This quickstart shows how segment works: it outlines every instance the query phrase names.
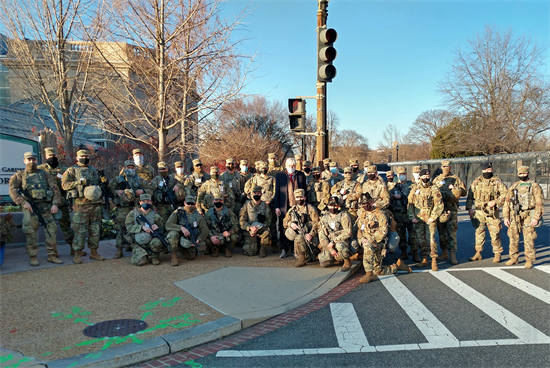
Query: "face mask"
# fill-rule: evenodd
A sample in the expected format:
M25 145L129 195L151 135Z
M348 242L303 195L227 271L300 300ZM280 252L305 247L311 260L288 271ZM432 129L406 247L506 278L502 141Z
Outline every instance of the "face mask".
M493 175L493 173L491 172L486 172L482 173L483 177L486 179L490 179Z
M148 203L143 203L142 205L141 203L141 208L145 210L149 210L152 206L152 204Z
M126 175L129 176L134 176L135 174L135 169L126 169L125 172Z
M297 200L297 204L300 206L303 206L305 203L305 199L299 199L301 200Z
M241 167L241 172L245 172L245 174L248 170L248 167L246 166L241 166L240 169Z
M352 171L355 173L357 173L359 168L357 167L352 167Z
M223 203L221 202L214 202L214 206L219 209L220 208L224 207L223 206Z
M444 175L449 175L451 171L451 168L449 167L444 167L443 166L442 171Z
M422 180L421 178L422 182L426 184L429 183L430 179L428 178L422 178Z
M178 175L183 175L184 173L184 168L176 168L176 171Z
M286 169L289 174L293 174L295 172L295 168L291 167L287 167Z
M367 174L367 178L370 180L375 180L376 176L376 174Z
M320 174L318 173L314 173L313 176L315 180L318 180L320 178Z
M211 178L214 180L218 180L219 176L219 174L215 173L216 174L211 174Z
M324 165L325 170L330 170L330 169L329 165Z
M268 170L269 169L260 169L260 173L265 175L266 173L267 175Z
M364 171L366 174L367 170L367 167L364 167Z
M253 195L253 199L256 201L259 201L261 199L261 195Z
M374 203L371 201L366 201L368 202L362 205L363 209L369 212L373 211L374 207Z
M333 214L337 214L338 212L338 208L336 207L329 207L328 209L329 213Z
M309 175L311 171L311 168L304 168L303 171L307 174Z
M330 167L330 172L334 174L338 172L338 169L336 167L332 167L331 169Z
M227 170L232 171L234 168L234 166L232 165L228 165L226 166Z
M165 177L167 177L168 173L167 171L161 171L163 172L159 172L160 176L164 178Z
M528 179L528 175L524 176L518 176L519 180L523 181L527 181Z
M142 156L134 156L134 163L139 166L141 166L142 165L144 161L144 157Z
M405 175L399 175L399 181L406 181L407 176Z
M344 177L347 181L351 181L352 179L352 174L350 173L346 173L345 172Z
M193 213L195 211L195 207L193 206L186 206L188 205L184 206L184 210L188 213Z
M418 180L420 178L420 174L418 173L413 173L413 176L415 180Z
M53 168L57 168L59 163L57 157L51 157L46 160L46 161L49 166Z
M35 172L37 168L37 164L35 163L28 163L30 164L26 164L26 171L31 172Z
M88 165L90 160L88 159L90 158L80 158L78 159L78 163L79 163L83 165Z

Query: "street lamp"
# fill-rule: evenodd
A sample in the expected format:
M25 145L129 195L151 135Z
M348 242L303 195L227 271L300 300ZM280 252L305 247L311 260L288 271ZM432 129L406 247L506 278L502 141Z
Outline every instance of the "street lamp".
M400 161L399 160L398 151L399 153L399 145L396 145L396 162Z

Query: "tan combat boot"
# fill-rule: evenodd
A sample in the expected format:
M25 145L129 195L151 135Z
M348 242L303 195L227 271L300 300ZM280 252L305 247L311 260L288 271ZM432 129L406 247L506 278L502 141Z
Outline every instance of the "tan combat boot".
M524 268L529 269L533 267L533 262L529 260L527 260L525 264Z
M377 279L377 276L375 275L371 272L366 272L366 275L359 279L359 283L364 284L368 283Z
M408 273L412 273L412 269L400 259L398 259L396 263L397 266L397 270L403 271L407 271Z
M91 252L89 258L95 260L99 261L103 261L104 259L104 257L100 256L97 251L97 249L91 249Z
M477 261L482 260L482 257L480 252L478 251L476 251L475 255L469 258L470 261Z
M502 254L499 253L495 254L492 262L495 263L500 263L501 261L501 255Z
M82 262L81 257L82 251L78 250L76 250L74 255L73 262L73 263L77 264L81 264Z
M61 264L64 262L58 258L54 255L47 257L47 262L48 262L56 264Z
M414 250L412 254L413 256L413 261L418 263L418 262L422 261L421 260L419 256L419 252L418 250Z
M123 257L123 252L121 247L116 249L118 250L117 251L113 258L114 259L118 259Z
M30 260L30 265L33 266L38 266L39 264L39 262L36 256L35 257L31 257Z
M349 257L344 259L344 263L341 269L342 272L346 272L350 270L352 265L351 261L349 258Z
M437 261L443 261L448 259L449 258L448 253L446 248L442 250L442 252L441 256L437 257Z
M232 256L232 252L230 248L228 246L225 251L225 257L227 258L231 258Z
M433 271L438 271L437 259L436 258L432 258L431 269Z
M458 262L456 258L456 252L454 251L450 251L450 263L457 266Z
M265 246L261 246L260 248L259 257L261 258L265 258L266 256L266 248Z
M428 264L427 256L423 256L422 261L416 265L416 267L421 268L426 267Z
M173 253L171 256L171 266L177 266L179 265L178 258L176 253Z
M157 258L159 257L153 257L151 260L151 264L154 265L159 265L160 263L159 259Z
M300 254L298 256L297 254L297 259L294 265L296 267L302 267L306 265L306 259L304 255Z
M509 260L504 264L507 266L509 266L514 265L518 263L518 259L516 258L510 258L510 260Z
M75 252L73 248L72 247L71 245L70 255L74 256L75 254ZM86 256L87 253L83 251L81 251L81 256Z

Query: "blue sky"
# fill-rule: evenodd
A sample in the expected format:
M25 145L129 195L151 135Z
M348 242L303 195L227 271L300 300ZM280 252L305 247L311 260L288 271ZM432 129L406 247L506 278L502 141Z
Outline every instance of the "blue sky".
M339 54L334 63L338 74L328 86L328 109L336 112L340 119L340 129L353 129L367 137L372 148L377 146L387 125L393 124L406 133L418 115L427 110L442 108L441 97L436 91L436 84L451 67L456 47L465 47L467 40L483 32L486 25L496 26L503 30L512 29L515 33L532 37L540 44L548 46L550 29L550 1L370 1L330 0L328 8L328 26L337 30L339 39L333 44ZM263 94L269 99L286 103L287 99L299 95L316 95L316 22L317 0L298 1L294 0L265 0L245 1L233 0L224 3L224 13L233 13L250 4L254 11L245 21L245 30L238 35L254 38L247 43L249 49L258 49L261 56L256 79L246 88L245 93ZM314 113L314 100L308 100L308 113ZM548 65L544 71L550 75Z

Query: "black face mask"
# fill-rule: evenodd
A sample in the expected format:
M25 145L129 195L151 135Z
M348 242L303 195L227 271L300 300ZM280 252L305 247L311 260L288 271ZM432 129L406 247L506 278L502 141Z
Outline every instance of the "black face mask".
M219 209L220 208L224 207L223 206L223 203L221 202L214 202L214 206Z
M253 199L256 201L259 201L261 199L261 195L253 195Z
M370 180L374 180L376 176L376 174L367 174L367 178Z
M266 173L267 175L268 169L262 169L261 168L260 173L265 175Z
M80 158L78 159L78 163L79 163L83 165L88 165L90 161L90 159L88 158Z
M422 182L426 184L429 183L430 179L428 178L422 178L422 180L421 178Z
M143 203L142 205L141 203L141 208L145 210L149 210L152 206L152 204L148 203Z
M518 179L522 181L527 181L529 177L528 178L528 174L527 176L518 176Z
M234 166L232 165L228 165L226 166L227 170L232 171L234 168Z
M493 173L491 172L486 172L482 173L483 177L486 179L490 179L493 175Z
M26 164L26 171L29 172L36 172L37 168L37 164L35 163L30 163Z
M303 206L305 203L305 199L300 199L302 200L297 200L297 204L300 206Z
M359 168L357 167L352 167L353 172L356 173L358 172Z
M53 168L57 168L59 164L58 159L57 157L51 157L47 159L46 162L49 166Z
M304 168L303 171L307 174L309 174L311 172L311 168Z
M329 213L333 214L337 214L338 212L338 208L336 207L329 207L328 209Z
M325 170L329 170L330 166L328 165L324 165Z
M168 176L168 172L166 171L161 171L163 172L159 172L160 176L162 177L166 177Z
M321 175L318 173L314 173L313 176L315 180L318 180L319 179Z

